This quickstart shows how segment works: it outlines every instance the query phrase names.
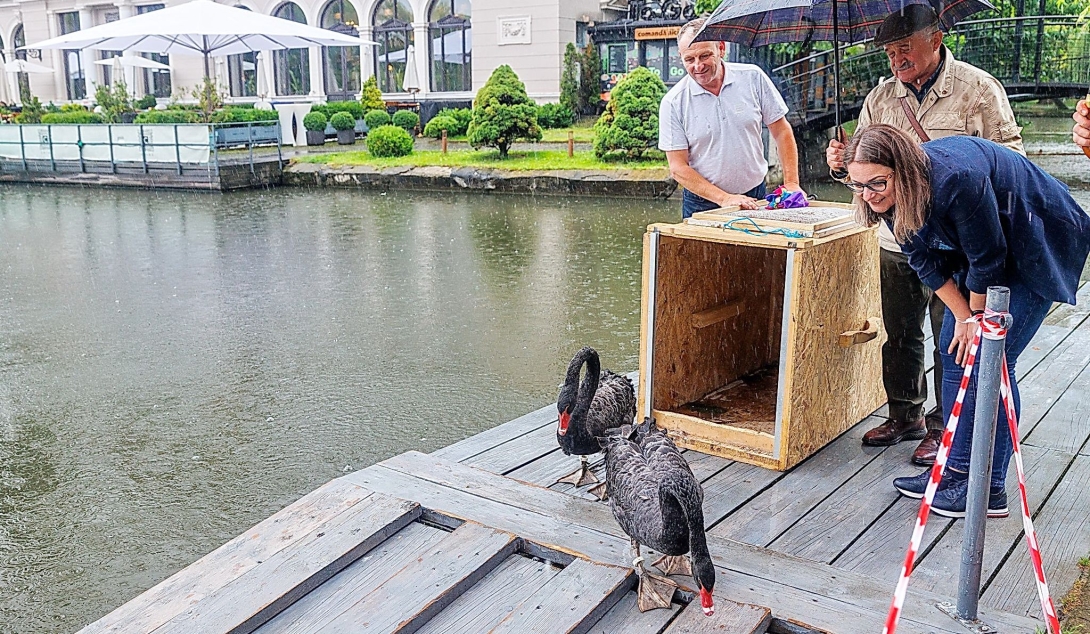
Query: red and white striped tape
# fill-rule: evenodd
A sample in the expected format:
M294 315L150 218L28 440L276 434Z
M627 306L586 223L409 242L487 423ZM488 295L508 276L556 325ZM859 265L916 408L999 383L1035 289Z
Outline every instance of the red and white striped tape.
M956 431L968 385L982 336L989 339L1005 339L1009 314L988 310L983 315L977 316L978 328L971 343L963 375L949 421L946 426L922 501L900 576L882 634L894 634L907 592L908 585L933 499L948 457L953 437ZM1017 428L1017 423L1007 363L1004 355L1001 379L1001 397L1008 419L1019 483L1023 524L1034 570L1037 588L1049 634L1060 634L1060 629L1054 606L1049 594L1043 568L1042 558L1033 526L1025 486L1025 479Z

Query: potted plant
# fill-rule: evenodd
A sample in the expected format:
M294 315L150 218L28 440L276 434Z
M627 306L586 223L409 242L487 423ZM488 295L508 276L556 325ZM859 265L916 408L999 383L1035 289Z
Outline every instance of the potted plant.
M325 130L327 123L327 118L324 113L316 111L311 111L303 118L303 124L306 131L306 140L308 146L319 146L325 144Z
M333 114L329 121L332 126L337 132L337 136L338 144L343 145L355 144L355 129L356 121L350 113L346 112L338 112Z

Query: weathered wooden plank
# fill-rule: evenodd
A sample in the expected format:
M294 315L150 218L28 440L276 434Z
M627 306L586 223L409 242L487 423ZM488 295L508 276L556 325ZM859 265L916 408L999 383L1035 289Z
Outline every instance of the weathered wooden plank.
M838 557L832 562L836 567L867 575L872 578L896 581L900 571L919 509L920 501L899 496L895 503L884 513ZM955 521L931 513L920 546L920 552L926 551Z
M441 611L517 550L518 538L512 534L470 522L466 522L424 555L410 563L375 590L350 606L316 631L328 633L340 632L377 633L413 632Z
M842 553L901 497L891 484L894 477L918 472L920 468L907 464L907 454L912 448L891 447L881 452L843 485L823 500L798 522L768 546L777 551L831 564ZM942 522L940 518L929 522L929 527Z
M676 603L672 604L669 609L658 609L640 613L637 606L637 595L633 590L624 595L610 611L589 630L589 634L659 634L682 606Z
M538 591L522 602L520 606L489 632L493 634L584 634L608 612L635 583L635 575L633 569L576 559Z
M1042 360L1048 356L1067 336L1081 326L1090 313L1090 287L1084 283L1076 293L1076 306L1055 303L1039 329L1019 359L1019 365L1026 375Z
M579 461L577 457L566 455L557 447L554 451L550 452L531 462L505 474L508 477L540 486L548 486L556 482L560 478L572 472L578 468Z
M522 599L535 593L557 575L562 569L551 564L516 554L509 557L494 570L421 628L416 634L477 634L481 632L488 632L516 609Z
M951 597L956 596L964 531L964 523L959 522L952 525L918 561L912 577L912 585ZM1023 450L1023 458L1026 470L1027 492L1033 512L1039 511L1073 459L1074 455L1026 446ZM1021 522L1018 516L1002 520L989 520L986 525L986 540L982 564L982 579L987 580L1013 548L1016 555L1024 545ZM1008 503L1013 515L1017 515L1020 504L1016 474L1012 467L1007 480ZM888 579L893 578L887 574L883 578Z
M1023 432L1024 436L1023 444L1053 449L1065 452L1077 453L1085 446L1090 435L1090 371L1090 367L1084 368L1075 380L1040 421L1028 434Z
M257 634L296 634L300 632L313 631L311 627L327 622L340 613L344 606L371 592L395 574L408 562L416 559L433 548L449 534L445 531L418 523L413 523L377 547L321 586L311 592L256 630Z
M767 608L754 605L737 603L721 596L721 591L714 592L716 610L711 617L706 616L700 608L698 600L691 603L681 612L678 618L667 627L664 634L710 634L714 633L733 634L764 634L772 618L771 611Z
M1019 424L1020 434L1027 440L1047 416L1062 415L1064 405L1060 402L1069 392L1085 387L1084 375L1090 362L1090 323L1071 333L1027 375L1022 374L1021 359L1018 368L1018 383L1022 406ZM1073 397L1067 396L1068 402Z
M322 524L369 498L372 493L342 478L328 483L296 501L237 537L82 630L79 634L97 634L101 632L148 632L185 610L198 600L240 576L298 540L304 538Z
M865 432L882 421L873 415L858 424L821 451L793 469L773 486L767 489L714 527L710 532L716 535L760 546L766 546L797 523L804 516L884 451L887 448L862 446L861 439Z
M317 527L304 538L266 559L243 575L202 598L191 607L154 630L156 634L190 634L194 632L229 632L233 634L249 633L419 517L421 508L416 503L376 493L360 504Z
M784 476L784 473L736 461L701 484L704 491L704 510L705 526L712 526L744 504L751 498Z
M682 453L688 463L696 479L701 482L706 481L713 476L734 463L735 462L718 456L687 450Z
M557 412L555 403L543 407L520 417L474 435L446 447L437 450L432 454L442 458L462 462L487 450L520 437L541 427L553 425L557 420Z
M1035 519L1035 523L1049 587L1054 600L1059 600L1070 588L1079 575L1077 560L1090 552L1090 515L1086 512L1090 505L1090 457L1076 456L1070 468ZM989 584L982 596L982 603L1017 614L1040 615L1040 610L1027 547L1023 540L1014 549Z
M555 432L555 424L539 428L511 441L482 452L462 462L469 465L484 469L491 472L503 475L514 470L558 449ZM573 470L579 465L575 464Z
M630 563L629 542L613 520L606 505L594 504L539 487L524 484L480 470L410 452L344 477L377 491L413 491L413 497L427 507L455 517L470 519L506 530L517 531L526 540L602 562L625 566ZM778 618L791 619L835 632L865 631L838 627L842 616L850 623L882 622L890 597L884 588L876 588L869 577L714 536L709 536L709 544L717 569L717 587L734 600L768 605ZM906 608L901 629L906 632L957 632L949 618L930 607L940 599L923 592L924 601ZM1032 621L1000 613L987 612L992 621L1016 631L1032 630ZM857 621L848 617L859 614Z

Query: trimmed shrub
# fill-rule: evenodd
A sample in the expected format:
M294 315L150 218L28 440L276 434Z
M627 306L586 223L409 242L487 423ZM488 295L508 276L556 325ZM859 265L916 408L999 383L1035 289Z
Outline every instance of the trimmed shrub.
M537 121L537 108L528 97L524 85L509 65L500 65L477 94L474 101L473 118L467 132L470 143L476 150L483 146L497 147L501 158L506 158L511 145L518 140L537 141L543 137Z
M365 112L377 109L385 109L385 104L382 94L377 85L377 78L373 75L365 81L362 88L361 107Z
M211 122L216 123L268 122L274 122L279 120L279 114L275 111L263 110L233 106L214 112L211 118Z
M135 118L134 123L141 124L171 124L198 123L201 119L200 114L192 110L172 109L165 110L155 110L139 113Z
M371 130L367 137L367 147L371 155L378 158L407 156L413 151L413 140L410 134L401 127L393 125L383 125Z
M455 134L451 131L457 128L458 122L451 117L441 115L432 118L426 125L423 132L424 136L436 139L441 138L443 129L447 131L448 137Z
M448 135L455 136L465 135L472 120L473 114L472 110L468 108L444 108L437 113L436 117L450 117L457 123L457 127L448 131Z
M605 111L595 124L594 152L600 158L612 152L623 152L627 158L639 158L646 150L657 146L659 123L658 119L659 105L666 92L666 87L660 78L647 68L637 67L618 83L613 90Z
M144 110L154 108L157 104L156 96L148 94L140 98L134 102L133 107Z
M388 125L392 122L390 116L383 110L377 110L368 111L364 117L365 123L370 130L384 125Z
M579 71L581 63L580 56L574 44L569 42L566 46L563 58L559 103L573 112L580 111L579 76ZM539 124L541 116L539 112Z
M409 110L397 110L392 117L392 124L402 128L411 133L420 123L420 118L418 114Z
M90 111L82 110L78 111L71 111L42 114L41 121L42 124L96 124L105 122L103 117Z
M326 115L320 112L311 111L303 119L304 129L312 131L320 131L324 132L328 121Z
M355 126L356 121L349 112L337 112L330 117L329 122L335 130L340 131L352 130Z
M365 111L361 103L357 101L335 101L324 104L316 104L311 107L311 111L323 112L330 119L336 112L347 112L351 114L355 120L364 118Z
M550 129L570 127L575 122L575 115L573 111L566 106L558 104L547 103L539 106L537 114L539 125L543 128Z

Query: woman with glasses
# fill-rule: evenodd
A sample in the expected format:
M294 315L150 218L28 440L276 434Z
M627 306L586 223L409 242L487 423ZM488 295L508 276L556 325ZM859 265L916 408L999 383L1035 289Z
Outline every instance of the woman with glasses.
M1090 249L1090 219L1069 194L1067 187L1021 155L995 143L975 137L953 136L919 144L893 126L874 124L855 134L845 149L844 159L849 177L846 183L855 193L857 220L871 227L881 221L890 228L919 277L947 305L939 342L943 365L942 399L946 420L954 404L968 350L977 328L976 316L984 311L987 287L995 285L1009 286L1013 324L1006 336L1005 347L1017 412L1020 405L1015 373L1017 358L1037 331L1053 301L1074 304L1079 278ZM945 472L933 505L933 512L948 517L963 517L965 510L975 399L975 373L965 400ZM1001 407L994 451L988 517L1007 517L1005 478L1013 447ZM917 476L897 478L893 485L905 496L921 498L930 474L928 470Z

